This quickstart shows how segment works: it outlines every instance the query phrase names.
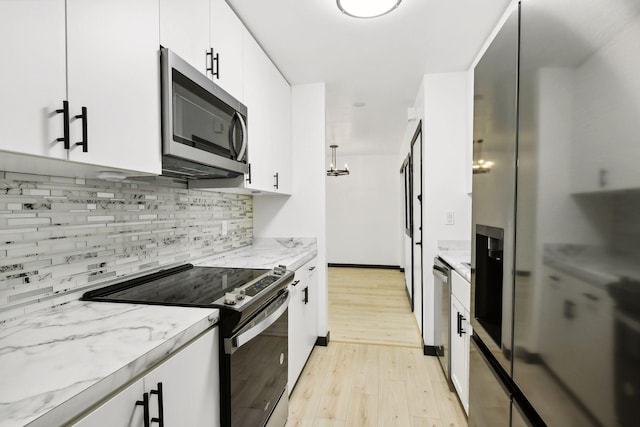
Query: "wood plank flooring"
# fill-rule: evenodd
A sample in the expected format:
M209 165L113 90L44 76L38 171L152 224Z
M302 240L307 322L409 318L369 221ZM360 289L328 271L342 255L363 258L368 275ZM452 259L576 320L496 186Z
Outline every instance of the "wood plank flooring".
M467 427L466 418L455 394L449 391L436 358L423 356L418 332L404 289L403 274L397 271L341 268L329 268L329 293L331 342L328 347L315 347L291 395L287 427L302 426L314 427L391 426L424 427Z

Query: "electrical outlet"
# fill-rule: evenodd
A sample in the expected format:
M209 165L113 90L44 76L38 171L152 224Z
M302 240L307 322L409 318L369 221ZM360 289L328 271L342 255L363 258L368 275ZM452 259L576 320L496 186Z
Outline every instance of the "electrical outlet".
M222 235L225 236L228 234L228 222L226 221L222 221Z
M455 212L453 211L446 211L446 216L445 225L454 225L455 221Z

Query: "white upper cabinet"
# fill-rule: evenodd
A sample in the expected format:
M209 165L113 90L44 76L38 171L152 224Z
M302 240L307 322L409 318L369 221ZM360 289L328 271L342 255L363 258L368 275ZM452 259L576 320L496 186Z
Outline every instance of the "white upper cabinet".
M214 82L240 101L244 103L243 78L243 35L244 27L242 23L227 3L223 0L211 0L210 7L211 12L210 19L210 43L216 59L214 71L207 74L212 77Z
M66 159L66 151L63 143L55 140L63 136L63 114L56 114L56 109L62 109L66 94L65 71L65 0L31 0L27 1L0 1L0 38L5 42L3 48L3 64L0 69L0 149L8 151Z
M249 160L251 164L251 188L272 193L290 194L292 189L291 146L291 95L290 86L269 58L249 32L245 31L243 47L244 59L244 88L245 102L248 108L249 144Z
M3 120L0 129L0 149L22 154L30 154L79 162L67 168L57 168L58 173L76 173L80 163L111 169L119 169L157 175L161 170L160 133L160 106L158 46L158 0L31 0L27 1L4 1L0 3L0 25L3 39L8 40L5 58L7 66L1 67L2 95L0 107ZM63 113L65 100L68 114Z
M71 147L69 159L80 162L150 173L161 173L159 68L158 9L158 0L67 0L67 36L68 96L71 112ZM86 152L76 144L86 138L88 146ZM86 117L75 118L83 114L82 107L86 108Z
M210 5L209 0L160 0L160 44L174 52L204 74L211 63L211 58L206 55L210 49Z

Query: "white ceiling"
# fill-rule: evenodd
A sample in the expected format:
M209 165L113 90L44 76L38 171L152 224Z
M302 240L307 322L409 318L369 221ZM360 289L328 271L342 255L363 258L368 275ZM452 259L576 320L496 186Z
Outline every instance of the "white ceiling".
M407 108L413 105L423 74L453 71L464 71L468 68L511 0L403 0L398 9L382 17L371 19L356 19L342 14L336 6L336 0L227 0L267 53L291 84L326 82L327 153L331 143L339 144L338 157L342 154L397 154L407 124ZM354 107L355 102L365 102L365 107Z

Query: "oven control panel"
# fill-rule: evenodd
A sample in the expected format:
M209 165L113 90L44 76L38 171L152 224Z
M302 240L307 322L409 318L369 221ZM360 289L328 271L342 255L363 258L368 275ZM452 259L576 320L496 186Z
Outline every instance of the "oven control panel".
M245 297L254 297L277 281L282 279L287 272L286 267L282 265L279 265L269 272L269 273L255 281L246 285L236 288L231 292L227 292L222 300L223 304L229 306L242 305L245 300Z

